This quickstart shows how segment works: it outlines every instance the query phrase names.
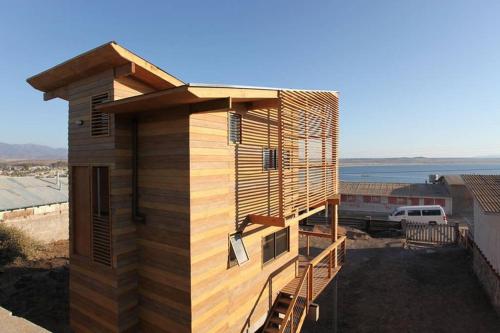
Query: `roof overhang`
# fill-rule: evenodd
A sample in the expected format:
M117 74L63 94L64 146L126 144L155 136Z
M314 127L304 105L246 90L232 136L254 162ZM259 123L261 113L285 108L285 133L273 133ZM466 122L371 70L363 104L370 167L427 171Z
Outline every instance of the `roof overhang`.
M212 87L193 85L185 85L183 86L131 97L106 103L99 106L95 109L106 113L123 114L163 110L182 105L191 104L195 104L194 111L221 110L226 110L231 108L233 103L259 103L263 106L277 106L279 102L277 90L250 88L216 87Z
M123 74L131 76L145 83L158 90L170 88L185 85L183 82L114 42L110 42L75 57L27 79L27 82L33 87L46 93L52 92L62 88L73 82L98 73L111 68L115 69L117 75Z

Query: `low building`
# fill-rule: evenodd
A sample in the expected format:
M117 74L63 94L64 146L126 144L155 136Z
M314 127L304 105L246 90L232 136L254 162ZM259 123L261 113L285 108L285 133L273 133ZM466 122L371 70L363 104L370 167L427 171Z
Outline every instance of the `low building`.
M33 238L43 242L48 242L65 239L69 238L68 231L69 222L68 209L68 185L67 178L59 178L11 177L0 177L0 223L9 226L14 227L23 231Z
M457 216L458 215L466 218L468 223L472 222L473 208L473 200L472 196L470 192L467 188L465 183L461 175L444 175L439 178L439 183L445 185L452 198L452 210L454 215Z
M483 175L464 175L463 178L474 199L474 229L473 234L475 246L473 251L473 263L475 272L491 299L498 313L500 314L500 175L491 176Z
M341 203L340 208L341 213L350 214L355 213L372 214L377 215L388 214L398 207L409 205L438 205L442 206L447 214L452 215L452 199L446 187L442 184L420 184L398 183L379 183L357 182L340 182Z

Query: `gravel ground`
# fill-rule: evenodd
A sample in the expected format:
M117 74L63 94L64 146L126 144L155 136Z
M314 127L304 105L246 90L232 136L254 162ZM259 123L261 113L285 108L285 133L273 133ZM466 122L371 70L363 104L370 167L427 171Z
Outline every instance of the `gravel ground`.
M406 246L404 240L398 237L374 238L353 229L347 229L348 243L347 262L342 269L337 282L338 327L337 332L411 332L437 333L442 332L486 332L491 333L500 332L500 318L496 315L471 268L470 259L466 252L457 247ZM316 301L320 306L320 319L317 323L305 321L302 332L335 332L335 282L331 284Z

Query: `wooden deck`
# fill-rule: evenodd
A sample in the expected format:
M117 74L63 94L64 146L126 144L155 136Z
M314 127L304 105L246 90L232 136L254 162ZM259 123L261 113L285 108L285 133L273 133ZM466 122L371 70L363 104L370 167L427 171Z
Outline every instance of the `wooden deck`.
M340 270L340 266L332 269L331 277L328 277L328 261L324 260L314 267L313 272L313 279L312 284L313 288L312 299L313 300L324 290L329 283L336 275ZM284 287L280 292L286 293L292 295L295 293L298 284L305 270L308 266L312 258L308 258L300 254L298 264L298 272L297 276ZM307 289L302 287L299 296L306 297Z

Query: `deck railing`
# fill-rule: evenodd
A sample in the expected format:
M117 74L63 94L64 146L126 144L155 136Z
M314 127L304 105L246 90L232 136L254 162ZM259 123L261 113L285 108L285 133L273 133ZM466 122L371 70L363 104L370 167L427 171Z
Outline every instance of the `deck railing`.
M326 285L315 288L315 276L320 277L319 275L325 274L325 267L327 276L321 276L324 279L331 279L334 275L334 270L338 269L345 261L346 251L345 241L346 237L342 236L332 243L317 256L310 261L302 270L300 279L295 291L292 296L290 305L283 319L279 332L295 333L300 327L304 317L307 312L311 303L318 295ZM301 231L299 233L308 237L331 237L331 235L320 233Z

